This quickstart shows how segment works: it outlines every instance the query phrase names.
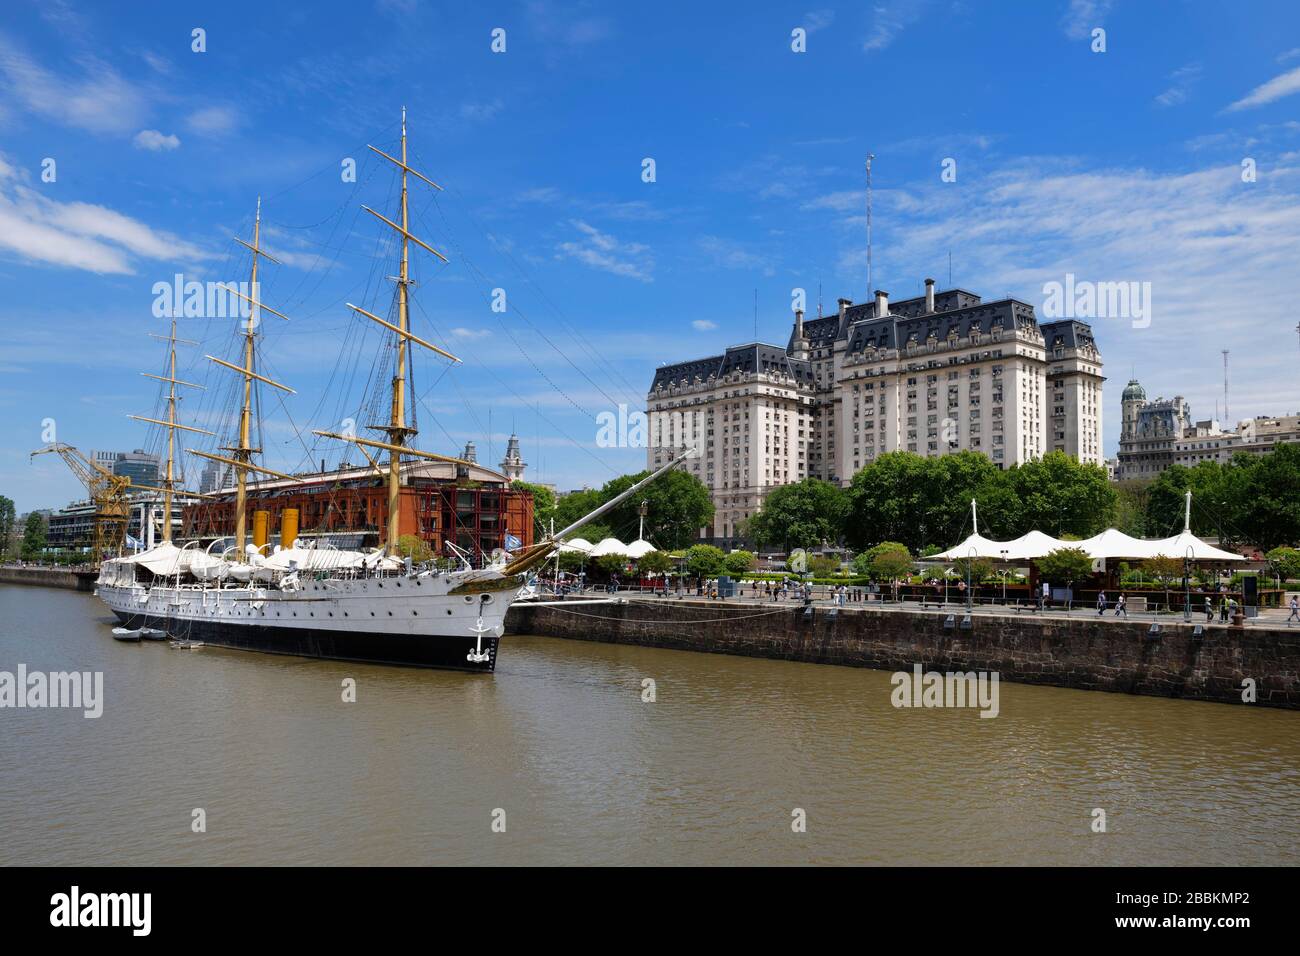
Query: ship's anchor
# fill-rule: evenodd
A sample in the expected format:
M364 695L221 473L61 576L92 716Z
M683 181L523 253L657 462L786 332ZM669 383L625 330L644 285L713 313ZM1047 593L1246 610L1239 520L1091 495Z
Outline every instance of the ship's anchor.
M486 662L490 659L490 655L482 650L482 638L484 634L492 633L493 628L484 625L481 613L477 619L476 627L470 629L477 635L476 649L467 654L467 661L474 663L481 663Z

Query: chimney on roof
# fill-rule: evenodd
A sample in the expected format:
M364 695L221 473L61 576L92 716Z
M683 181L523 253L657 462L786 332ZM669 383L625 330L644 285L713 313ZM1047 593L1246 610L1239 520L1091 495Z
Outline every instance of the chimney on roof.
M925 281L925 310L927 314L933 314L935 311L935 279L926 277Z
M852 300L847 298L838 298L838 313L841 323L845 318L847 307L852 305Z
M881 290L875 290L875 317L879 318L889 314L888 293Z
M798 360L806 360L809 356L809 345L805 333L803 321L803 309L796 309L793 339L793 353L792 357Z

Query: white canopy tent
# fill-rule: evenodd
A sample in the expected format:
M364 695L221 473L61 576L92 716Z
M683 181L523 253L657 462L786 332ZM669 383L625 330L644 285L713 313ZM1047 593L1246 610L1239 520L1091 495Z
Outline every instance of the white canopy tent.
M1059 549L1073 548L1085 551L1093 560L1112 559L1144 560L1160 556L1191 559L1197 561L1243 561L1243 556L1212 546L1190 532L1190 509L1191 491L1186 494L1185 527L1177 536L1159 539L1137 539L1112 527L1090 538L1078 541L1058 539L1036 530L1009 541L1002 542L989 539L978 533L976 502L971 500L974 532L954 548L926 558L931 561L951 561L969 558L979 558L1000 561L1033 561Z
M562 552L586 554L590 555L594 547L590 542L585 539L579 537L562 543L557 550Z
M647 541L640 538L626 546L625 554L632 559L638 559L653 551L657 550L654 545Z
M624 557L628 556L627 546L616 538L612 537L608 537L601 540L590 552L591 557L596 558L610 555Z

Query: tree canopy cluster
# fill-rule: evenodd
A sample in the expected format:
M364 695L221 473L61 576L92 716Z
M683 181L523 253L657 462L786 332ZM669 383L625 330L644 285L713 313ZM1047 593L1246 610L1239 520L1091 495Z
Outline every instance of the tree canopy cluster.
M1264 550L1300 543L1300 445L1288 444L1267 455L1238 454L1230 463L1203 462L1192 468L1174 465L1151 481L1112 483L1101 466L1083 464L1060 451L1002 471L981 453L965 451L932 459L907 452L887 452L855 474L847 489L815 478L773 489L763 510L748 522L748 532L761 546L786 551L840 542L863 552L885 542L897 543L919 556L950 547L971 532L970 501L976 500L981 533L993 539L1010 539L1036 529L1061 539L1083 539L1112 526L1138 537L1167 537L1182 530L1185 491L1193 491L1192 532L1219 539L1228 549L1250 543Z
M1102 467L1082 464L1061 452L1003 471L980 453L966 451L933 459L906 452L885 453L855 474L847 489L813 478L773 490L762 512L749 522L748 532L764 546L780 548L817 547L824 541L842 541L855 550L864 551L884 542L898 543L915 555L949 547L971 531L970 501L977 500L981 532L993 538L1012 538L1035 528L1057 536L1069 534L1084 537L1104 529L1118 498Z
M1116 526L1131 534L1157 538L1176 533L1182 529L1186 490L1193 491L1191 529L1196 535L1216 537L1228 548L1251 544L1266 552L1282 546L1300 545L1300 444L1283 444L1267 455L1239 454L1226 464L1209 461L1190 467L1173 464L1152 481L1121 483L1119 492L1126 503L1119 515L1127 521Z
M645 537L660 549L671 550L686 547L698 540L699 529L712 522L714 510L708 489L699 479L682 470L671 470L653 481L640 492L574 533L594 542L610 535L629 542L637 536L639 525L639 506L646 502ZM600 488L572 492L558 499L548 489L524 482L515 482L514 487L533 492L535 522L540 534L550 533L552 519L556 532L594 510L648 475L648 470L612 479Z

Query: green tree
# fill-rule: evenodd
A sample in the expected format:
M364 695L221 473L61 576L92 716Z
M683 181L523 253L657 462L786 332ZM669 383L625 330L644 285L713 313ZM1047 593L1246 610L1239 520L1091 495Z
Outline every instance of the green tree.
M1300 444L1278 444L1270 454L1262 455L1237 454L1229 467L1230 476L1224 495L1231 513L1246 540L1267 551L1280 546L1300 544Z
M422 563L431 560L433 556L432 550L426 541L418 535L413 534L399 536L397 543L397 553L403 557L410 557L414 563Z
M968 558L960 558L953 562L955 568L960 577L964 579L968 577L972 583L978 583L994 573L995 567L992 561L980 557Z
M584 489L570 492L558 498L555 504L553 514L557 531L561 530L597 508L605 502L600 490ZM577 535L587 537L587 530L583 528L576 531Z
M800 482L778 486L769 493L761 511L748 521L747 532L756 542L785 549L816 547L824 541L833 542L839 540L848 506L844 492L836 484L808 477Z
M809 562L809 569L815 577L820 578L829 577L838 574L840 567L840 562L832 558L822 555L816 555L811 558Z
M751 552L744 550L737 550L727 554L724 561L725 568L728 574L735 576L740 576L753 570L757 564L756 556Z
M47 540L48 524L46 516L37 512L31 512L26 517L21 546L21 555L24 560L35 560L41 557L46 547Z
M1240 484L1245 472L1241 467L1223 466L1217 462L1205 461L1190 468L1176 464L1168 467L1151 483L1147 493L1144 530L1152 537L1162 537L1175 534L1182 529L1185 520L1186 492L1190 490L1193 496L1191 528L1194 534L1216 536L1228 542L1234 538L1231 529L1235 526L1236 492L1233 487Z
M607 576L624 573L628 560L624 557L616 555L603 555L593 559L593 564Z
M1135 537L1147 537L1147 516L1150 499L1150 491L1153 483L1153 479L1132 479L1115 483L1116 503L1114 518L1114 527L1123 532Z
M1092 560L1085 550L1078 548L1061 548L1053 551L1039 559L1037 564L1040 575L1049 582L1062 582L1068 586L1087 580L1092 574Z
M1165 555L1156 555L1155 557L1145 560L1142 564L1143 569L1146 574L1162 585L1167 586L1182 579L1186 560Z
M1114 515L1117 493L1108 480L1105 470L1101 466L1081 463L1063 452L1051 452L1040 459L1035 459L1010 469L1007 473L1010 486L1021 503L1020 534L1036 529L1058 537L1066 533L1088 537L1105 529Z
M645 501L647 508L644 530L646 538L659 547L669 549L688 546L699 537L699 532L713 520L714 508L708 488L695 476L679 469L674 469L661 476L607 514L602 517L629 539L635 534L639 526L639 507ZM632 475L625 475L607 482L601 490L602 501L607 501L649 475L648 470Z
M526 492L533 496L534 524L538 538L550 533L551 528L551 521L556 511L556 495L550 488L516 479L512 484L513 489ZM555 530L560 530L563 526L558 524Z
M1291 579L1300 579L1300 550L1288 547L1278 547L1269 551L1266 556L1271 569L1284 582Z
M912 554L905 546L897 542L883 542L859 556L866 572L874 582L892 581L908 577L913 573L914 567Z
M0 495L0 560L7 558L13 549L17 520L14 502L10 498Z
M638 569L645 574L661 574L675 569L676 563L668 552L657 550L646 553L636 561Z
M846 541L855 549L864 550L883 541L901 542L912 551L918 551L941 536L932 533L931 514L933 468L924 457L907 452L887 452L853 475L847 494L849 502L845 528Z
M686 568L693 575L703 577L713 577L721 573L725 567L725 553L720 549L714 546L705 544L697 544L686 550Z

